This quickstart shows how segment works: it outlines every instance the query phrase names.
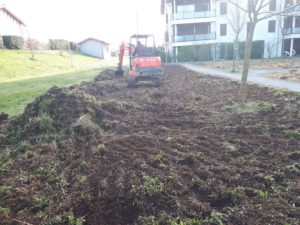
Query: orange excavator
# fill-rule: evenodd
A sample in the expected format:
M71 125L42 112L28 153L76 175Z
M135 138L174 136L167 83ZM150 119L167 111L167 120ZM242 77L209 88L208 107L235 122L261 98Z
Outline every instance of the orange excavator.
M131 36L130 43L124 43L123 41L120 47L119 61L117 69L115 72L116 77L120 77L124 76L123 64L124 56L125 51L127 50L129 54L129 71L127 75L126 74L127 79L128 87L136 87L139 81L152 81L155 86L160 86L160 80L164 73L163 68L161 57L155 56L155 41L153 35L138 35L136 34Z

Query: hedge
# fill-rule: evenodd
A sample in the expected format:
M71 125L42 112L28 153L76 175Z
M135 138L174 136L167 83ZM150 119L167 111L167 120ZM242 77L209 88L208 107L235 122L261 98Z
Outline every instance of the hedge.
M4 49L4 46L2 36L0 36L0 49Z
M212 45L200 45L198 46L187 46L179 47L178 52L178 56L177 58L179 62L200 61L212 60L212 52L211 54L212 49Z
M49 42L49 48L52 50L67 50L69 47L69 42L67 40L59 39L50 39Z
M164 64L166 61L168 56L168 62L171 62L172 60L172 58L170 54L169 53L167 57L167 52L165 50L163 46L160 46L156 48L154 54L155 56L159 56Z
M77 51L78 49L77 48L77 44L74 42L69 42L70 48L72 51Z
M2 36L4 47L8 49L23 49L24 45L24 40L23 38L19 36L9 35L6 35Z
M253 41L252 51L251 55L251 59L262 59L264 55L264 51L265 47L264 41ZM220 45L220 58L229 60L233 59L233 43L224 43ZM240 58L244 58L245 42L240 42L239 44L239 48Z

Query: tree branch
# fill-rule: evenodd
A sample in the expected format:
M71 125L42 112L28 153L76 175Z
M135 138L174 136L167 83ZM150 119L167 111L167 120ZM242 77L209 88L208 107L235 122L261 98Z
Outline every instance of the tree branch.
M233 5L246 13L248 13L248 10L240 6L231 0L229 0L227 1Z
M269 18L275 16L281 15L284 14L298 6L300 6L300 3L299 3L295 4L295 5L288 8L284 10L278 12L272 13L271 13L268 15L262 17L258 19L258 22Z

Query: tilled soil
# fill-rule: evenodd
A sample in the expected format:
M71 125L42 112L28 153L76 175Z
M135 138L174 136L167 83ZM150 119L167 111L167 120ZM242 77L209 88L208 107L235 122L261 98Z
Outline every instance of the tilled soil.
M165 74L161 86L157 88L148 83L141 83L138 88L128 89L123 79L114 79L112 71L106 71L97 77L95 81L63 89L54 87L27 106L24 113L19 117L1 126L1 151L0 224L39 224L140 225L145 224L170 225L183 224L216 224L275 224L299 224L300 214L300 96L292 93L281 93L254 85L248 86L248 100L255 103L260 102L255 109L248 110L240 109L237 103L239 86L236 82L195 73L178 66L165 66Z

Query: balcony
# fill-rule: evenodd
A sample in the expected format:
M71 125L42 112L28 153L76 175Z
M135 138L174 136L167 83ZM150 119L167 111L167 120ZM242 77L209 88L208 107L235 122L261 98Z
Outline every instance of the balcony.
M283 31L284 36L285 35L296 34L300 34L300 27L295 27L291 28L284 28Z
M197 41L212 40L216 39L216 34L214 31L213 33L203 34L187 35L179 36L175 36L174 39L175 42L188 42Z
M216 17L216 12L214 11L203 11L199 12L182 12L174 14L173 19L175 20L190 19L207 18Z

